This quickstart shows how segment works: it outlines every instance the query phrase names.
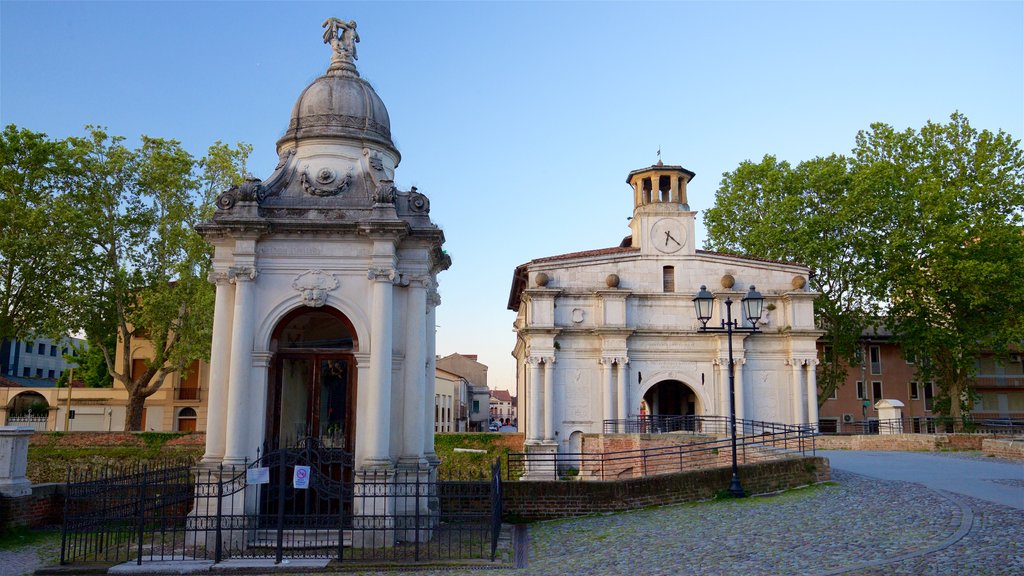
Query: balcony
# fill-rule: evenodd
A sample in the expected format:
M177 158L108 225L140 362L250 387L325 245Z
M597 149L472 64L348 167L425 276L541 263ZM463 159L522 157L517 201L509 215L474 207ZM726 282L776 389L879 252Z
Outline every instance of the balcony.
M201 389L197 387L183 387L177 389L176 399L183 401L198 401L202 399L200 395Z
M975 388L983 388L987 389L996 388L1016 388L1020 389L1024 388L1024 375L980 375L975 378Z

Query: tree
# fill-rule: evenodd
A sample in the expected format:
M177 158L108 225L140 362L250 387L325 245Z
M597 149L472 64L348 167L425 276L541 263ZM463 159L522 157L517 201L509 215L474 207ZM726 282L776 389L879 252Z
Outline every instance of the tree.
M65 142L48 140L46 135L8 125L0 135L0 341L21 338L33 333L60 336L55 320L61 317L61 300L73 263L70 257L73 251L55 206L67 169L67 148Z
M714 206L704 213L708 234L704 247L717 251L806 264L815 271L809 280L820 295L815 301L815 317L818 328L824 331L825 351L817 380L820 404L845 382L848 366L856 360L859 337L873 316L874 308L868 285L872 271L861 254L869 239L865 217L876 208L862 198L850 193L853 180L846 157L833 155L802 162L794 167L767 154L760 163L744 162L735 170L724 174Z
M1024 229L1021 224L1024 207L1024 155L1019 142L1002 131L974 130L964 115L954 112L948 124L927 123L922 129L899 132L882 123L858 134L852 164L860 193L886 207L875 214L872 223L877 235L867 255L876 270L875 296L888 305L886 321L910 360L917 359L919 378L935 381L938 386L937 407L954 418L961 420L972 405L975 362L983 352L1003 355L1024 341L1024 283L1020 282L1024 264Z
M871 323L883 323L917 366L920 380L934 380L938 389L937 408L959 419L972 402L975 361L983 353L1003 354L1024 342L1024 283L1020 282L1020 270L1024 269L1024 157L1019 142L1003 132L976 131L962 114L954 113L948 124L927 123L922 129L898 132L886 124L876 124L858 134L851 157L833 156L800 163L795 169L769 155L759 164L744 162L733 172L725 174L713 208L707 212L708 248L767 258L799 261L817 270L813 286L822 293L815 303L817 325L825 331L826 352L819 378L819 403L845 380L846 366L856 358L857 339Z
M194 226L211 215L213 194L241 181L250 147L241 144L234 149L218 142L210 148L207 156L197 161L177 141L143 137L139 149L128 149L121 137L110 137L101 129L89 126L87 136L69 139L74 181L63 196L70 233L81 248L76 255L78 264L68 299L71 310L69 328L86 330L90 345L102 353L108 374L127 389L129 397L125 430L141 429L144 401L161 387L168 375L183 370L195 359L208 358L212 330L213 288L206 280L211 258L210 247L194 230ZM132 372L132 351L137 338L151 342L154 357L146 361L144 370ZM121 358L115 358L116 348L111 342L121 344Z

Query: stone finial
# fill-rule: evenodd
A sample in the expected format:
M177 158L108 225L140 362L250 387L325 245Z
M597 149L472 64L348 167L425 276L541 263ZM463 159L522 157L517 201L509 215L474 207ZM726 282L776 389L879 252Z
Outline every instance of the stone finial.
M794 289L797 290L803 289L806 285L806 279L802 275L798 275L793 277L791 284Z
M735 278L730 274L724 274L721 279L721 286L726 289L731 289L735 284Z
M620 283L620 277L616 274L609 274L606 278L606 286L610 288L617 288Z
M540 287L546 287L550 280L549 276L546 273L542 272L536 275L535 280L535 284Z
M331 45L332 51L331 65L328 69L328 73L335 72L349 72L358 75L354 62L358 59L356 45L361 40L356 30L357 26L355 20L345 21L332 17L324 21L322 25L325 29L323 35L324 43Z

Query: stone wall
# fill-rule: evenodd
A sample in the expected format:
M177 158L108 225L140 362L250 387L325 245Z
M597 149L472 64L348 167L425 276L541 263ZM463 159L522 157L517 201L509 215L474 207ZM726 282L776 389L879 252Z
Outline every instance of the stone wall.
M897 435L829 435L817 436L814 441L815 449L820 450L898 451L932 451L955 450L982 450L982 441L988 437L983 435L969 434L901 434Z
M34 528L48 526L58 526L62 523L64 507L64 484L33 484L31 495L16 497L8 497L0 496L0 534L4 533L17 527Z
M651 506L712 499L718 493L727 489L731 478L731 469L726 467L680 473L612 481L528 481L503 483L503 506L506 520L511 522L542 520L641 508ZM831 480L830 465L826 458L811 456L739 466L739 476L747 494L763 494Z
M982 440L982 450L985 455L1020 461L1024 461L1024 439L1020 438L1006 439L986 438Z

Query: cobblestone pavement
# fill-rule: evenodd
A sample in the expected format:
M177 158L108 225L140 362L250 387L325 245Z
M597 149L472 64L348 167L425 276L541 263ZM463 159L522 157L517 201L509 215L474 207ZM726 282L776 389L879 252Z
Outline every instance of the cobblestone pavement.
M529 526L529 560L527 568L487 570L488 574L513 576L579 574L630 575L640 573L656 575L835 575L1024 575L1024 516L1019 510L967 497L931 490L917 484L895 481L880 481L834 469L832 484L793 491L776 496L662 507L624 513L539 523ZM17 554L0 551L0 576L16 576L32 569L31 563L19 563ZM415 572L443 576L481 574L480 569Z

